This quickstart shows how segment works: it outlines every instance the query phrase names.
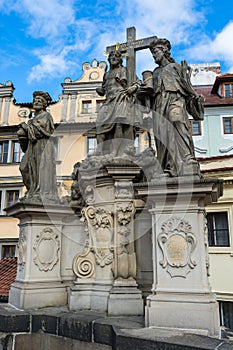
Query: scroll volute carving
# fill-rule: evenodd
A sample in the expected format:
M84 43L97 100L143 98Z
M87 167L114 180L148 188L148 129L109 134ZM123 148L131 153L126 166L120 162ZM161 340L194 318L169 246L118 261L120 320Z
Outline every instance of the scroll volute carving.
M87 222L89 237L89 245L90 249L94 252L96 263L103 267L113 262L113 214L109 211L108 211L103 208L97 208L90 206L82 210L83 220Z

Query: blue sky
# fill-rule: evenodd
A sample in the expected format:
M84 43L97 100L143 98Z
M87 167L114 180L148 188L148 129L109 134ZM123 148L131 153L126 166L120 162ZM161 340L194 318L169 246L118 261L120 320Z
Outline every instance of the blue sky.
M10 0L6 1L0 0L0 29L1 41L0 52L1 56L0 65L0 83L4 84L8 80L12 81L15 87L14 95L17 102L28 102L32 100L32 94L34 90L42 89L49 92L54 100L57 100L62 90L61 84L67 76L76 81L82 74L82 62L90 62L95 58L100 61L106 59L103 53L106 46L125 41L126 27L136 26L138 38L156 35L168 38L172 45L172 55L178 63L184 58L190 63L221 62L222 73L233 72L233 5L232 0L113 0L64 0ZM142 70L153 69L154 65L149 50L138 53L137 60L137 73L139 77Z

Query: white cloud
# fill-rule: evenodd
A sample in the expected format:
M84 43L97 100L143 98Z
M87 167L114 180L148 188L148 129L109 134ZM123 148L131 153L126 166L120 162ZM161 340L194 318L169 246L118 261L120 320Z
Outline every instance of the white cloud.
M204 22L204 17L201 11L194 10L195 0L166 0L166 2L163 0L143 0L145 1L138 0L130 1L132 0L127 0L119 3L121 14L125 14L124 25L125 27L132 26L136 23L139 36L157 35L158 36L166 37L175 44L187 42L189 39L190 33L193 27Z
M231 44L233 36L233 21L231 21L223 28L221 32L217 33L213 38L208 37L205 35L202 40L198 44L186 51L189 56L196 60L202 60L216 61L220 61L224 62L226 66L227 72L233 72L233 45Z
M38 54L38 57L40 61L40 63L36 65L32 68L27 80L29 83L37 81L40 81L46 78L47 79L52 78L50 77L64 76L68 73L65 73L71 68L69 67L76 64L71 61L69 61L66 57L62 51L59 55L53 54Z
M229 23L224 29L213 38L206 37L204 29L206 22L203 8L197 7L197 0L153 0L116 0L111 4L105 0L98 0L93 6L83 1L78 2L74 0L14 0L8 0L8 11L14 11L24 18L25 30L30 37L45 39L45 47L33 52L40 62L32 68L27 81L39 80L48 77L52 77L70 74L77 65L81 65L82 61L95 58L99 60L105 60L103 53L106 47L119 41L125 41L127 27L135 26L137 30L137 38L147 37L155 35L168 38L171 42L172 46L176 48L180 45L188 45L190 49L182 52L183 58L187 58L190 63L195 59L203 61L210 60L222 60L228 64L229 70L233 65L233 47L230 43L233 36L233 22ZM137 53L138 71L154 68L154 62L149 52ZM87 7L93 12L84 11ZM0 8L4 8L0 0Z
M7 6L8 10L4 9L0 2L0 7L3 11L8 12L13 11L19 14L23 18L25 22L25 26L24 30L33 38L43 38L49 41L55 38L67 36L68 32L68 28L75 23L75 13L74 0L68 0L64 1L60 0L20 0L12 1L14 0L9 0Z

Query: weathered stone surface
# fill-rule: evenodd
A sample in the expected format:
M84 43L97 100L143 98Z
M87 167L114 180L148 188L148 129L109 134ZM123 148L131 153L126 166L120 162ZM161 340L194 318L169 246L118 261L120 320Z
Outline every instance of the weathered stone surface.
M6 305L0 305L0 332L28 332L30 328L30 315L24 312L17 310L11 308Z
M71 313L62 315L59 320L58 325L58 335L70 338L77 339L88 342L92 342L92 322L101 317L101 314L88 312L84 312L80 313Z
M58 317L57 316L43 315L33 315L32 318L32 330L33 334L35 332L41 331L40 330L46 333L55 334L56 334L57 330Z
M133 317L129 319L127 318L122 318L118 317L116 318L112 317L112 318L107 317L105 318L96 320L93 325L93 331L94 341L98 343L111 345L114 344L115 338L115 333L114 329L117 328L138 328L143 327L144 323L144 321L142 317Z
M0 333L0 350L11 350L12 348L13 339L13 335L12 334L8 334Z
M116 340L115 349L120 350L136 349L145 350L155 349L160 350L215 350L213 349L229 350L233 349L233 342L226 342L221 340L203 336L183 332L180 330L175 331L171 331L167 329L157 329L152 327L150 328L127 330L122 330L116 329Z
M15 345L15 350L55 350L59 349L72 350L109 350L112 348L109 346L92 343L89 343L77 340L64 338L56 336L45 334L33 334L27 335L25 334L16 336Z
M8 327L8 331L0 334L0 350L55 350L59 349L74 350L111 350L109 349L122 350L136 349L145 350L155 349L170 350L210 350L214 349L227 350L233 349L233 342L229 340L217 339L205 336L191 334L183 330L170 330L166 328L155 328L157 327L144 328L144 321L143 317L107 317L102 314L85 311L79 312L69 312L66 307L56 308L49 308L38 310L31 310L26 313L15 309L7 305L0 305L0 318L6 318L9 325L14 316L23 316L28 319L28 327L21 330L16 322L12 322L12 326ZM14 336L15 340L13 344L12 341Z

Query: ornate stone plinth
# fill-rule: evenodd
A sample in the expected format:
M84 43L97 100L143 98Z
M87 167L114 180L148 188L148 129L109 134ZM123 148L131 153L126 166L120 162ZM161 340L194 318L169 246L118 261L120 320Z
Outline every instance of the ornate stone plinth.
M16 281L11 286L8 303L20 309L27 309L66 305L67 303L67 295L66 286L62 283L61 276L61 261L62 217L70 213L70 209L58 204L54 205L17 203L7 209L7 214L20 220L20 229L18 249L18 264Z
M136 278L136 260L134 230L134 216L136 211L133 182L142 170L137 166L128 162L127 166L118 164L102 166L98 171L81 169L79 176L79 186L86 204L82 210L82 221L86 223L87 243L82 253L78 253L75 257L73 263L73 270L76 277L74 284L70 289L69 302L69 308L72 310L89 309L106 312L110 315L143 315L143 302L141 292L137 287Z
M219 318L218 305L209 285L208 274L209 263L208 256L208 237L205 210L205 206L218 199L222 190L222 183L212 180L204 180L190 181L189 177L162 180L152 185L147 189L138 187L138 195L148 195L148 199L152 204L151 212L152 216L153 270L153 279L152 294L147 297L146 314L146 326L177 328L188 329L194 332L205 332L212 336L219 337Z

